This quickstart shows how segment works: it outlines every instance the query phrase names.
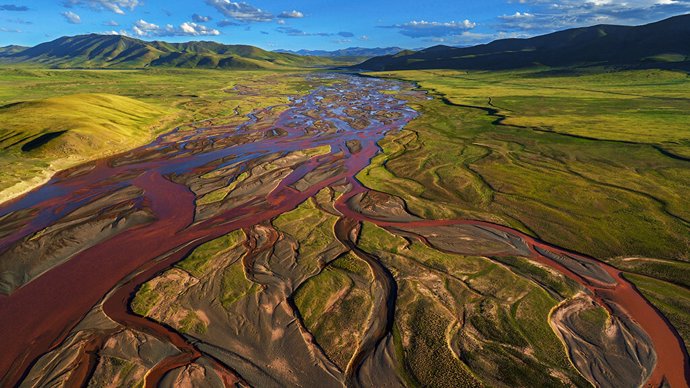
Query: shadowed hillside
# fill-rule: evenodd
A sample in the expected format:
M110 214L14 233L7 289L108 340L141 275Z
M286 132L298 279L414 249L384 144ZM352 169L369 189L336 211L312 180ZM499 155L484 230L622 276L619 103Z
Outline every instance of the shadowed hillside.
M498 40L488 44L465 48L459 48L444 46L435 46L421 51L373 58L355 67L360 69L373 70L402 70L443 68L448 69L493 70L513 69L540 66L566 67L605 66L632 68L653 68L690 69L690 15L682 15L651 24L636 27L607 25L599 25L591 27L571 29L526 39L512 39Z

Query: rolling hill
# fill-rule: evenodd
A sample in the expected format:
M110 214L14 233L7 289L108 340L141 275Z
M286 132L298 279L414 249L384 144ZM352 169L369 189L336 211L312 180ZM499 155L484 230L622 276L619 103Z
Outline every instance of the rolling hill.
M0 201L4 201L45 181L55 172L91 160L133 148L151 140L157 133L152 127L171 111L132 98L102 93L85 93L18 102L0 106L0 120L3 124L0 130L0 165L13 166L0 172Z
M10 46L0 49L0 63L25 63L58 68L134 68L157 67L200 68L242 69L272 69L284 67L313 67L334 65L335 61L324 58L299 56L294 54L270 52L253 46L243 45L228 45L207 41L198 41L182 43L170 43L158 41L150 42L119 35L106 35L91 34L69 37L64 37L29 48L21 48Z
M481 45L464 48L444 46L436 46L416 52L406 52L373 58L353 67L360 69L377 71L392 70L433 69L500 70L523 68L538 66L569 67L606 66L620 68L651 68L690 69L690 14L674 17L642 26L599 25L590 27L571 29L526 39L504 39Z
M26 49L27 47L15 45L7 45L9 46L0 47L0 57L11 55L18 53Z

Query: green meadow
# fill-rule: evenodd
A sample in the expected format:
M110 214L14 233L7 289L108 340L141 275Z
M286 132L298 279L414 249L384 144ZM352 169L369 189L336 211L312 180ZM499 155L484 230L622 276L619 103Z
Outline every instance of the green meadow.
M303 77L297 77L295 72L259 71L186 70L168 69L126 70L63 70L20 67L16 68L0 68L0 164L0 201L7 200L40 184L58 171L91 160L131 149L146 144L160 134L171 130L179 125L212 118L242 119L244 115L258 108L285 103L289 95L305 93L310 87Z
M358 177L366 186L403 197L411 211L425 218L475 218L508 225L549 242L602 259L624 271L627 277L673 324L687 345L690 341L690 330L687 325L690 264L690 209L687 195L690 184L690 78L686 73L654 70L641 71L573 73L540 70L503 72L469 72L434 70L373 73L369 75L402 79L413 82L435 98L408 101L422 114L401 132L389 134L380 144L383 150ZM544 284L564 298L575 293L567 282L545 278L544 271L517 259L495 258L515 272ZM550 300L541 309L548 310L556 303ZM504 278L496 284L510 284Z
M690 260L690 212L685 194L690 184L690 116L690 78L686 73L656 70L613 72L593 71L579 72L540 69L508 72L470 72L441 70L370 73L413 81L436 98L409 101L422 115L401 132L389 134L381 143L383 151L359 177L369 187L402 196L416 214L432 218L470 217L507 224L556 244L602 258L633 256ZM52 173L82 162L142 145L175 126L210 118L239 117L259 107L286 103L287 96L308 92L310 85L300 72L203 70L199 69L95 70L54 70L20 67L0 69L0 164L16 166L0 171L0 199L8 199L46 180Z
M618 72L578 73L537 70L513 72L468 72L435 70L369 73L374 76L398 78L414 82L436 98L409 101L422 115L400 132L389 134L381 143L383 151L358 177L369 187L401 196L415 213L430 218L476 218L512 226L557 245L608 260L616 257L637 256L690 261L690 209L687 205L687 191L690 185L690 77L684 73L655 70ZM645 274L673 272L662 261L652 270L645 266Z

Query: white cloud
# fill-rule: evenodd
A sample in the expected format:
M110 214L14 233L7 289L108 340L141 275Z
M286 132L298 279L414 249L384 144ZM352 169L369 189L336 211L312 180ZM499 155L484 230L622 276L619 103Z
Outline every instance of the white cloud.
M265 22L273 20L274 16L270 13L262 10L247 3L243 2L233 2L229 0L206 0L207 4L214 7L217 11L226 16L245 22Z
M448 22L422 21L411 21L407 23L383 27L386 28L395 28L403 35L414 38L425 37L440 37L456 35L462 32L475 28L477 24L467 19L459 22L454 21Z
M557 0L528 0L530 1L518 1L527 8L526 12L517 12L516 14L499 16L499 29L506 30L539 33L547 32L569 28L588 26L596 24L613 24L636 25L658 20L690 11L690 0Z
M534 15L526 12L523 13L519 12L514 13L516 14L508 15L504 15L499 17L500 19L507 20L521 20L534 18Z
M141 18L140 20L136 21L132 28L133 34L140 37L154 37L177 36L215 36L220 35L220 31L192 22L186 22L176 27L170 24L164 26L160 26L156 24L147 22Z
M281 18L303 18L304 16L305 15L301 12L296 10L291 10L293 11L285 11L279 14L278 17Z
M128 32L124 30L117 31L113 30L109 30L111 31L107 31L101 32L101 34L106 35L111 35L128 36L128 37L132 35Z
M74 6L82 6L97 10L107 10L121 15L125 13L124 9L126 9L131 11L142 3L138 0L65 0L63 3L64 6L70 8Z
M65 18L68 23L75 24L79 24L81 23L81 19L79 15L75 13L70 11L65 11L67 12L62 12L61 15Z

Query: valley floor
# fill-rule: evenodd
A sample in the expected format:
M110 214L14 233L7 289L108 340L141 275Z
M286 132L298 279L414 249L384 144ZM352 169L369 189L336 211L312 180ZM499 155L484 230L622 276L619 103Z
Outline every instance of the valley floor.
M50 163L78 153L80 157L41 186L0 206L0 372L2 385L175 386L591 386L688 385L690 378L687 346L690 342L690 208L684 198L690 185L689 82L686 74L653 71L576 75L551 72L471 73L440 71L384 73L369 77L320 73L185 71L72 71L0 69L0 117L6 117L0 161L21 166L0 176L3 189L35 177ZM112 141L94 142L104 131L112 135Z

